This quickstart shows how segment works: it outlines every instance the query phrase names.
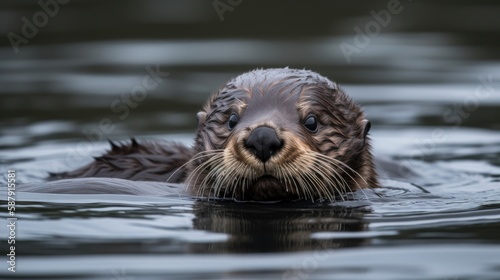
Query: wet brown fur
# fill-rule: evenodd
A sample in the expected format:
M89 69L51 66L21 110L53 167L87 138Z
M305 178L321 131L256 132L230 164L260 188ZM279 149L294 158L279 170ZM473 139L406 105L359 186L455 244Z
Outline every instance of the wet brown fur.
M123 144L110 141L111 149L106 154L94 158L95 160L87 165L72 171L60 173L51 173L49 179L53 180L73 178L92 177L118 178L141 181L161 181L165 182L170 178L169 182L179 182L184 178L186 173L185 169L181 168L191 157L191 149L181 144L176 143L164 142L141 141L141 143L132 138L130 142Z

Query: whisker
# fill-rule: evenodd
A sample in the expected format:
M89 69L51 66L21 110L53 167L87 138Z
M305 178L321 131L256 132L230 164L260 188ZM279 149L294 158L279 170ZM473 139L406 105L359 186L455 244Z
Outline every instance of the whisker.
M186 181L187 185L192 188L197 187L197 197L203 197L207 186L206 179L210 177L206 175L200 184L196 185L199 181L199 177L203 174L202 173L209 169L210 166L218 166L223 160L223 154L219 150L211 153L212 157L207 160L196 167L191 173ZM217 169L213 169L208 172L211 172ZM209 193L212 191L210 189Z
M363 188L361 188L358 182L346 171L343 167L347 168L350 171L355 175L361 179L365 184L369 184L366 181L359 173L343 162L334 158L329 157L325 155L321 154L318 153L316 156L321 159L325 160L340 169L356 184L357 188L358 191L359 189L368 200L369 200L369 198L366 194ZM344 181L348 188L350 192L353 192L352 188L348 185L344 178L334 170L331 170L334 172L339 175L340 178ZM339 166L339 164L341 165L343 166Z
M222 150L212 150L210 151L203 151L196 154L190 159L179 167L167 178L166 182L168 182L172 176L176 174L179 170L185 167L194 161L198 160L204 157L210 156L214 153L224 151Z
M369 198L359 184L357 178L367 184L366 180L356 171L345 163L335 158L330 157L317 152L307 152L300 155L299 159L293 162L284 163L273 169L273 175L284 185L285 191L294 194L300 199L315 201L315 199L324 199L335 203L337 194L345 201L344 193L353 192L353 188L345 178L349 178L364 195ZM197 197L212 199L220 197L224 199L230 197L235 200L237 192L241 192L243 200L249 184L255 179L254 170L247 165L231 157L225 159L223 148L218 150L204 151L196 154L190 160L174 171L167 181L177 172L188 165L201 160L200 164L196 165L187 177L184 188L190 188L196 191Z
M341 194L346 187L345 187L347 183L338 173L335 169L329 169L327 164L321 165L323 164L317 164L316 167L320 169L319 173L323 179L330 183L330 184L337 193ZM326 163L322 160L324 159L319 158L319 159L322 163ZM331 163L329 162L325 162L327 163ZM332 180L332 179L336 181L332 181ZM338 188L342 188L342 190L340 189Z

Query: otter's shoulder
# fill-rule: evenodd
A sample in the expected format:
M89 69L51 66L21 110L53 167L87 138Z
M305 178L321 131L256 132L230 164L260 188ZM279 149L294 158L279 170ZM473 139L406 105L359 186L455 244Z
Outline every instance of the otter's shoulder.
M184 178L185 170L181 167L188 162L192 155L191 149L179 143L158 141L143 141L139 142L132 137L131 142L123 143L119 143L110 141L111 149L101 156L94 158L94 161L87 165L73 171L58 173L50 173L49 180L54 180L71 178L98 177L119 178L123 179L149 181L160 181L179 182Z

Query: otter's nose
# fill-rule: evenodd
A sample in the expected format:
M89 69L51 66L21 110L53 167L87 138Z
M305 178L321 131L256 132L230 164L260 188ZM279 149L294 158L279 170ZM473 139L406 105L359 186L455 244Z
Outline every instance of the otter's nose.
M247 149L248 149L253 153L263 162L265 162L282 147L282 142L278 137L274 129L266 126L262 126L254 129L248 138L245 143Z

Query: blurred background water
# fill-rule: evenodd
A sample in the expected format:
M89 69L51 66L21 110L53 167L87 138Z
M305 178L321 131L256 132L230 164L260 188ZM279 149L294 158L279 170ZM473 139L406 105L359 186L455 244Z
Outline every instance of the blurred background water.
M171 139L190 144L196 124L195 114L207 97L230 78L258 67L287 67L312 69L339 83L351 97L363 105L371 122L376 155L395 159L411 167L420 176L394 181L384 181L385 189L357 196L355 201L330 205L292 205L270 206L201 203L176 197L139 197L112 195L69 195L18 193L18 268L15 274L3 269L0 276L9 279L253 279L500 279L500 28L500 4L495 1L307 1L187 0L179 1L7 0L0 2L0 168L4 179L8 169L15 169L19 182L43 182L47 172L67 170L84 164L107 149L106 139L127 140L131 135L143 139ZM8 252L4 240L8 233L2 225L2 256ZM413 185L424 187L429 193L424 193ZM144 84L145 77L157 83ZM7 192L2 188L2 202Z

